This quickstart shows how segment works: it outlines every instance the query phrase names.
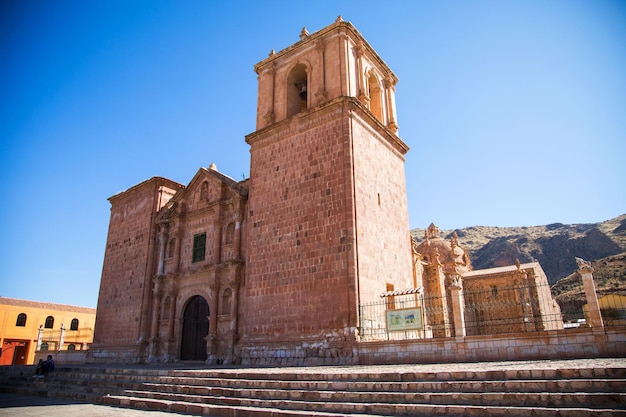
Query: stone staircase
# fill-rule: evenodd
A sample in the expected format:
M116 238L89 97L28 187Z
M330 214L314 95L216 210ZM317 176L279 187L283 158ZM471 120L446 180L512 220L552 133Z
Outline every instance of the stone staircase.
M442 365L435 369L425 369L409 365L365 367L262 368L238 368L186 369L144 367L58 366L56 371L42 379L32 377L34 367L18 366L0 367L0 391L21 394L78 400L115 406L219 417L260 416L454 416L573 416L626 416L626 361L621 365L594 368L576 367L511 367L476 369L454 369L461 364Z

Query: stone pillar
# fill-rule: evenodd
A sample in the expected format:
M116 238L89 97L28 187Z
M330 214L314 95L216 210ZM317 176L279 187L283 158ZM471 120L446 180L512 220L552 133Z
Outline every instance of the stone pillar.
M466 332L464 318L463 303L461 291L462 287L460 281L459 276L456 272L449 275L452 283L449 288L451 293L451 300L455 333L455 337L466 337Z
M217 337L218 308L217 300L219 296L219 286L216 284L210 284L211 296L209 303L209 317L206 318L209 320L209 333L207 339L207 363L210 364L214 363L215 359L215 352L216 348L215 344Z
M397 133L398 131L398 127L396 119L395 91L395 86L396 80L389 77L384 80L385 89L385 93L387 112L387 125L392 132Z
M239 219L237 219L235 223L234 242L233 241L234 249L234 258L237 259L241 259L241 223Z
M178 273L180 271L181 257L181 253L183 245L182 243L184 237L184 233L182 225L183 222L181 221L175 236L175 243L174 260L170 261L173 266L173 271L170 272Z
M588 308L590 322L588 324L592 327L603 327L603 322L600 310L596 292L592 272L593 274L593 269L591 263L580 258L575 258L579 268L577 272L579 273L582 279Z
M214 223L215 235L213 241L213 263L217 266L221 261L221 241L222 235L221 231L222 231L221 225L218 220Z
M163 348L161 354L162 360L165 362L171 362L175 360L176 356L175 350L176 342L174 334L175 333L176 311L177 287L172 277L172 282L170 282L170 287L167 291L170 298L167 326L167 333L162 344Z
M65 337L66 327L64 323L61 324L60 333L59 345L58 349L59 351L63 349L64 341Z
M358 98L365 106L369 107L369 93L367 83L366 75L364 69L363 61L364 47L361 43L355 47L357 59L357 72L358 94Z
M158 250L158 256L157 275L164 275L165 255L166 245L168 233L167 234L168 225L162 224L159 231L158 238L158 243L159 247Z
M231 324L230 328L233 333L237 332L238 307L239 289L239 281L240 281L239 277L235 277L235 283L232 287L231 309L230 310Z
M154 284L153 290L152 307L151 321L150 338L149 340L150 344L150 355L154 357L157 355L158 346L158 336L159 314L159 309L161 286L162 276L156 276L153 278Z
M325 62L325 53L326 45L325 40L320 38L317 42L316 46L319 56L319 63L320 71L318 71L319 75L318 80L319 85L315 93L316 102L315 105L325 102L327 98L326 85Z
M169 314L168 329L168 341L174 341L174 329L176 310L176 306L177 292L174 287L171 292L171 297Z
M40 351L42 343L43 335L44 330L43 325L40 325L38 331L38 336L37 340L36 351Z
M262 72L266 73L258 76L259 79L266 74L271 78L271 85L270 89L271 95L271 99L267 111L263 117L265 122L265 126L269 125L274 123L276 117L274 108L275 104L275 81L276 67L276 63L273 63L271 68ZM259 91L260 89L262 83L259 82ZM264 94L260 90L258 94Z
M240 274L241 270L237 268L234 281L231 286L232 294L230 309L230 325L229 329L230 333L230 344L227 357L225 359L225 364L231 364L236 363L235 354L235 346L239 338L238 331L238 310L239 288L241 278Z

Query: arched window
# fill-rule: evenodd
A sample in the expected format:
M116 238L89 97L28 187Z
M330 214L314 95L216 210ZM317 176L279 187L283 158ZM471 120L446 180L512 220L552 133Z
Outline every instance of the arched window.
M225 315L230 314L231 306L232 295L232 291L230 288L226 288L228 289L225 289L222 295L221 312L221 314Z
M20 327L24 327L26 325L26 321L27 317L25 313L19 313L17 317L16 326Z
M50 316L48 316L45 321L45 323L44 328L51 329L53 328L54 322L54 317Z
M49 345L48 342L43 342L41 345L41 346L40 350L44 351L49 349Z
M69 344L67 350L70 351L74 351L76 350L76 346L73 344Z
M379 80L370 70L367 85L368 83L368 94L370 98L370 110L373 114L379 121L383 122L382 101L382 89Z
M70 330L74 331L78 330L79 322L80 321L76 318L73 318L71 322Z
M307 108L308 106L308 82L306 68L304 64L296 64L289 73L287 80L287 117L290 117Z
M234 223L230 223L227 227L226 229L225 240L225 244L232 244L234 241L235 227Z

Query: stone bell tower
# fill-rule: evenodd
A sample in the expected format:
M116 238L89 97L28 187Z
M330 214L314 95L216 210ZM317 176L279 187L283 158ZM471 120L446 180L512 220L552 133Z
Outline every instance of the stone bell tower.
M397 78L353 25L338 18L332 25L311 34L303 28L298 42L256 64L254 68L258 76L257 130L246 137L251 153L250 185L248 205L245 307L241 323L240 355L244 364L261 364L280 357L282 364L356 363L354 344L358 341L359 303L380 300L379 295L390 288L412 287L412 266L404 165L407 146L398 136L394 95Z

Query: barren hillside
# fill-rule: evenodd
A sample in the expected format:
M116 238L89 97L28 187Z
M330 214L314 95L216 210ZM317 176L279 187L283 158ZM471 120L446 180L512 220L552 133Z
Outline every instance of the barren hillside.
M522 262L539 261L548 277L549 282L553 284L562 278L567 277L578 269L574 258L579 257L591 261L597 261L626 251L626 213L616 218L599 223L565 225L558 223L542 226L518 227L499 227L475 226L456 230L460 244L469 251L474 269L481 269L514 264L516 258ZM423 239L424 229L413 229L411 233L420 243ZM452 235L453 230L444 230L441 235L447 239ZM622 274L618 280L626 279ZM622 257L622 262L626 262L626 257Z

